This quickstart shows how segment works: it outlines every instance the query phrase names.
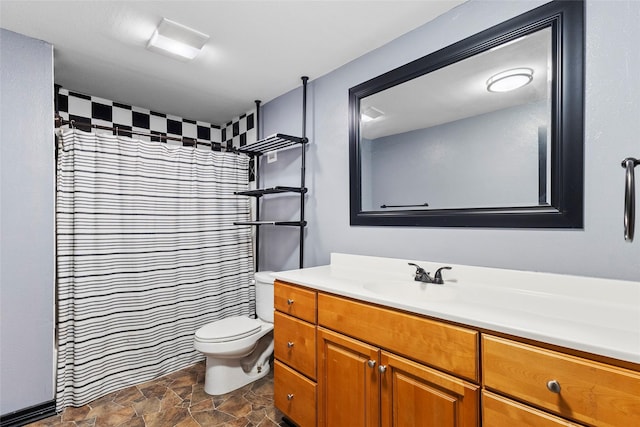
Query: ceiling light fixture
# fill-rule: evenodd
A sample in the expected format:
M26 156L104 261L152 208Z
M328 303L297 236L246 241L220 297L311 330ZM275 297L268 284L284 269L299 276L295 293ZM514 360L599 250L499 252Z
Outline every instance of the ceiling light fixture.
M183 61L190 60L196 57L209 38L209 36L200 32L178 23L165 18L163 18L153 34L147 45L147 49L164 54Z
M374 107L370 106L371 107L367 107L361 115L361 118L363 122L367 122L378 118L384 115L384 113L380 110Z
M517 68L498 73L489 78L486 83L488 92L505 92L514 90L529 84L533 79L533 70L529 68Z

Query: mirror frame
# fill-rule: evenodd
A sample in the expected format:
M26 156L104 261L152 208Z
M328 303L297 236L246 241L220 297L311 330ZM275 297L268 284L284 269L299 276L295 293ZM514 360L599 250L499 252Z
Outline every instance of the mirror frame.
M367 81L349 89L350 221L350 225L387 226L450 227L550 228L583 228L584 132L584 1L553 1ZM553 81L551 85L551 128L549 134L552 139L551 154L551 204L543 206L468 208L450 209L384 211L363 211L361 198L360 119L360 100L366 97L441 68L546 27L552 28Z

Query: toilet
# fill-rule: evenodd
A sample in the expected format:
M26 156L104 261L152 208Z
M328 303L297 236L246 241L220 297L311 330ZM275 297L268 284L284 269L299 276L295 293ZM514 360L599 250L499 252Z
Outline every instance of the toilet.
M269 272L256 272L255 276L257 319L244 316L236 316L223 319L204 325L195 332L194 347L206 356L205 393L212 395L219 395L228 393L263 377L269 373L271 356L273 352L273 329L274 303L273 278Z

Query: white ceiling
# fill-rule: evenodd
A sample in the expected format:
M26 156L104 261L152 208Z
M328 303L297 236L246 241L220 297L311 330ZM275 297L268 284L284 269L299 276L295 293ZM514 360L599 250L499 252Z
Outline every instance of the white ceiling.
M427 22L466 0L357 0L349 1L327 0L277 0L124 1L34 1L0 0L0 27L51 43L54 47L55 82L68 89L191 119L222 124L253 108L255 98L266 102L300 85L300 76L307 75L313 80ZM183 62L146 50L146 43L163 16L207 34L211 37L198 57L191 62Z
M497 46L450 65L404 83L366 97L361 102L362 112L371 106L384 114L380 117L362 124L361 134L367 139L374 139L430 127L521 105L538 102L549 98L551 77L549 73L552 66L552 39L550 27L546 27L531 34ZM530 68L533 72L533 79L530 84L513 91L498 93L488 92L486 84L488 79L498 73L522 67Z

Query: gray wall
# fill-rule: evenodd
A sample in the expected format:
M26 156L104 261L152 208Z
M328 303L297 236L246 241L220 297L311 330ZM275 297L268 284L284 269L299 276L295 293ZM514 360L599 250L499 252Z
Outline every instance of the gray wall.
M327 264L331 252L429 260L452 263L634 280L640 280L640 236L632 243L623 242L622 216L624 171L619 164L627 156L640 157L640 81L637 77L640 61L638 46L640 42L640 2L633 0L616 1L590 0L586 1L585 225L583 230L496 229L369 227L349 225L348 114L348 88L540 5L546 1L498 1L472 0L382 47L359 58L324 76L311 76L309 91L309 136L312 142L308 148L307 180L310 190L306 206L309 223L306 239L305 266ZM262 136L277 132L300 132L300 92L299 88L264 105L263 111ZM262 268L279 270L297 268L296 231L280 229L267 231L262 242ZM296 180L299 166L287 152L265 170L265 180L272 184ZM280 198L264 199L265 211L285 217L297 215L296 203Z
M54 345L54 199L53 88L53 51L51 45L0 28L0 91L1 95L0 138L0 233L2 237L0 247L0 413L5 414L54 399L53 349Z

